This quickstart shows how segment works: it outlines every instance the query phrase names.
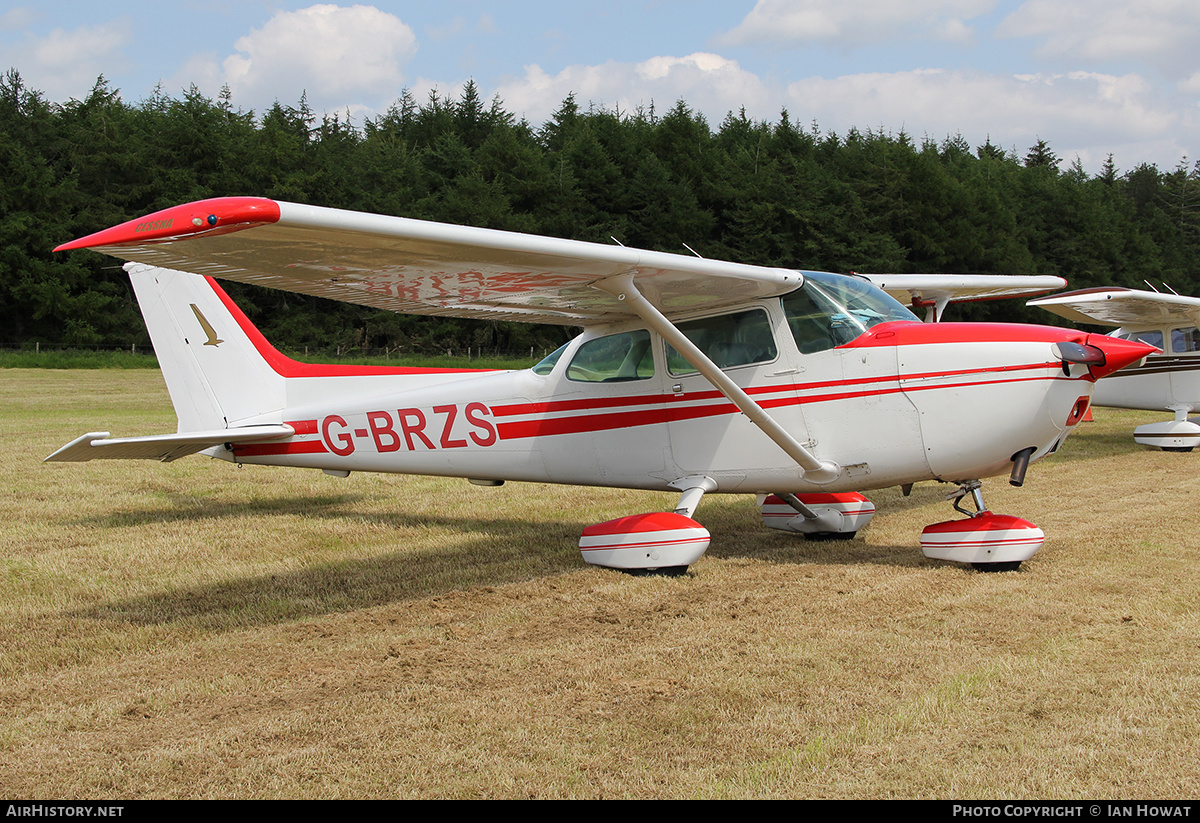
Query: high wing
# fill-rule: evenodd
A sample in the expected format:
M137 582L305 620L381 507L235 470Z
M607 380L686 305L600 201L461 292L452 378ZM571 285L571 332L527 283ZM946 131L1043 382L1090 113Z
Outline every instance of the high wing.
M210 199L173 207L59 246L57 250L89 248L131 261L406 313L582 326L633 315L617 296L591 285L619 275L633 275L648 300L666 314L713 309L788 292L802 285L803 276L796 271L724 262L674 254L340 210L248 197Z
M940 319L943 309L950 303L1001 299L1038 294L1063 288L1067 285L1066 280L1060 277L1047 275L1011 275L905 274L859 274L901 302L914 308L925 308L934 312L932 319Z
M1200 298L1117 287L1103 287L1076 291L1030 300L1027 305L1039 307L1079 323L1132 327L1160 327L1173 324L1200 325Z

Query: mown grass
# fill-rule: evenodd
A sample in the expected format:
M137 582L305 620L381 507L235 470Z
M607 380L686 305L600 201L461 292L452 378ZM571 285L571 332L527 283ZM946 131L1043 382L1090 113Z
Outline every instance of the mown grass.
M682 579L638 578L584 566L575 545L581 528L598 520L674 506L674 497L647 493L516 484L487 490L454 480L356 474L342 481L316 472L235 466L195 457L168 464L119 461L45 466L39 459L85 430L131 434L173 431L174 419L158 372L11 370L0 372L4 528L0 533L0 787L10 798L273 797L649 797L1179 798L1200 793L1195 741L1200 738L1200 544L1191 502L1197 491L1196 456L1154 452L1133 445L1128 431L1156 415L1098 410L1056 457L1033 466L1023 490L996 479L984 485L992 509L1029 518L1048 532L1046 547L1017 574L984 574L921 557L917 539L923 525L953 516L940 485L870 493L881 514L852 542L820 543L762 529L752 498L710 496L697 514L714 535L710 552Z

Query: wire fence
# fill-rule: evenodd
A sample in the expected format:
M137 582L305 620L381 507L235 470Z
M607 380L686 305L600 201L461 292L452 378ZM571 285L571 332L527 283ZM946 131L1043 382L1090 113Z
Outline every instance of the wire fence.
M440 363L469 364L477 362L501 362L517 365L532 365L550 353L550 349L532 346L527 349L496 349L479 346L423 348L403 347L390 348L338 347L303 347L299 349L279 348L280 353L295 360L319 362L360 362L410 364L415 361L435 361ZM34 341L17 346L0 346L0 355L7 360L35 361L43 357L54 360L73 359L145 360L147 365L157 364L153 346L148 344L117 345L113 344L50 345Z

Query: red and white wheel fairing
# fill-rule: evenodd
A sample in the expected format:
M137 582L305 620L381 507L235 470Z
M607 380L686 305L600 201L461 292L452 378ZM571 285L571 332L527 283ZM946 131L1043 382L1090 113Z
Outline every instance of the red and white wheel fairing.
M875 508L869 499L856 492L842 493L817 493L797 495L798 499L816 515L816 519L806 518L776 494L767 496L760 506L764 525L774 529L807 534L853 534L867 525L875 513Z
M1031 557L1044 545L1045 533L1033 524L1020 518L985 511L973 517L934 524L924 528L921 537L922 552L929 558L976 564L1018 564Z
M662 569L688 566L700 558L710 545L710 533L701 524L683 515L671 512L658 512L624 517L587 527L583 531L579 546L584 560L591 564L620 569Z

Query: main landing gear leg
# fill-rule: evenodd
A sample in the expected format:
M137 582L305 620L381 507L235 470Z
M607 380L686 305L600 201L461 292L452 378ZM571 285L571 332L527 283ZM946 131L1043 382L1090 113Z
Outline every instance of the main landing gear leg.
M1012 516L995 514L986 509L979 480L960 481L958 490L948 496L955 510L966 515L966 519L947 521L926 527L921 536L922 551L927 557L970 564L979 571L1016 571L1022 563L1040 549L1044 542L1044 532L1029 522ZM974 506L974 512L964 508L963 503L969 496Z

